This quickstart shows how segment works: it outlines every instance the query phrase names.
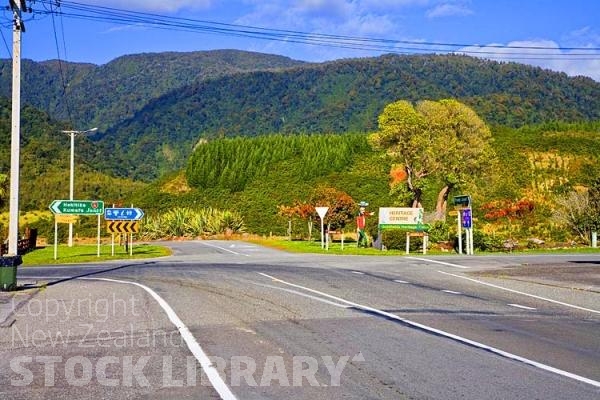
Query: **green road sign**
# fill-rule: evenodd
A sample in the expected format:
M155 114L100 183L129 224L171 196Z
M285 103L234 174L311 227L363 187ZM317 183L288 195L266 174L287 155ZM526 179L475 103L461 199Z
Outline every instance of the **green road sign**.
M466 207L470 207L471 205L471 197L467 195L462 195L458 196L453 197L453 203L455 206Z
M51 204L49 208L55 214L89 215L101 215L104 211L104 202L97 200L54 200Z

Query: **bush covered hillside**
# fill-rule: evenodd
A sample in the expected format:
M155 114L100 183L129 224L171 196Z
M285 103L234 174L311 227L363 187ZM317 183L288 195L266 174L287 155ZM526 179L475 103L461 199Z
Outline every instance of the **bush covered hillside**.
M233 225L253 234L288 234L290 220L294 235L303 236L314 213L307 207L319 201L340 209L335 226L352 231L351 207L364 200L372 207L422 205L430 221L436 220L435 237L440 240L451 239L455 223L448 223L448 201L458 194L471 194L482 244L519 237L553 241L586 240L598 221L594 213L600 178L600 82L514 63L502 63L455 55L394 55L308 64L273 55L228 50L207 52L127 55L104 65L23 61L20 206L23 211L46 210L52 200L68 198L69 174L69 137L60 131L100 127L96 136L75 139L75 198L101 199L110 204L135 204L153 219L152 236L160 232L161 216L174 209L173 220L204 219L184 232L231 231ZM7 210L10 152L10 101L0 97L0 208ZM10 93L10 64L0 61L0 93ZM401 104L400 112L382 117L391 104ZM375 230L376 218L369 218L370 230ZM400 125L410 130L394 131Z
M184 166L196 143L203 138L250 136L278 133L291 134L303 133L307 134L369 132L377 129L377 117L386 105L400 99L414 101L454 98L471 107L489 124L515 127L557 120L569 122L600 119L600 84L588 78L570 78L565 75L519 64L486 61L464 56L391 56L319 63L272 71L259 71L229 75L216 79L195 82L151 101L131 118L113 126L101 135L100 143L120 161L115 173L142 179L154 178L167 171Z
M53 199L67 199L69 195L70 151L70 137L60 131L68 128L66 124L52 119L47 114L29 106L24 106L21 113L20 170L20 208L25 211L34 210L46 210ZM76 169L74 191L76 198L103 199L112 202L122 201L134 191L145 184L124 178L115 178L98 171L90 156L96 150L94 145L87 137L77 137L75 156ZM11 146L11 119L10 104L8 100L0 97L0 175L8 176L10 172ZM3 196L0 195L0 210L9 205L1 201Z
M136 197L135 202L148 210L163 211L179 205L192 208L213 207L240 212L248 233L287 235L288 217L280 212L281 207L313 202L325 188L333 188L348 194L355 202L368 201L372 210L382 206L407 206L396 196L390 194L392 163L383 152L373 150L368 141L368 134L344 135L309 135L289 136L281 135L253 138L216 139L199 145L190 159L184 176L179 174L155 183ZM583 240L568 220L557 218L565 199L594 185L594 180L600 176L600 123L562 124L555 123L521 128L493 128L491 143L498 161L484 174L480 171L471 171L476 184L454 189L450 196L467 193L473 197L477 230L494 239L496 243L509 238L538 238L545 241ZM432 216L437 198L437 190L425 190L422 202L427 215ZM455 223L451 218L447 223L435 225L438 240L451 239ZM298 238L307 236L306 222L294 216L293 231ZM376 216L368 221L373 234L376 222ZM353 230L351 222L346 230Z

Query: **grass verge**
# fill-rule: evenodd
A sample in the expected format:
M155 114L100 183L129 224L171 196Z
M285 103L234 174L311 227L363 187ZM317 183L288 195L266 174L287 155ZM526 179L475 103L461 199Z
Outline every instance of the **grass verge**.
M131 256L125 250L123 246L115 246L114 257L112 254L112 249L110 245L100 245L100 257L98 257L97 245L81 244L77 244L72 247L65 245L59 245L57 249L57 260L54 259L54 246L48 246L31 251L23 256L23 266L54 264L65 264L95 262L115 260L132 259L140 259L160 257L171 255L171 250L167 247L150 244L135 244L133 248L133 253Z
M405 250L387 250L383 251L373 248L357 248L356 242L345 243L343 250L339 241L334 242L330 244L329 250L322 249L320 241L305 241L295 240L291 241L283 239L244 239L245 240L263 246L294 253L308 253L323 254L346 255L362 255L393 256L406 255ZM488 255L503 256L501 255L536 254L540 255L547 254L596 254L600 253L600 248L582 247L570 247L568 248L554 248L550 249L546 248L535 249L521 248L512 252L506 251L502 252L476 251L474 255ZM456 252L442 251L438 249L429 249L426 255L457 255ZM410 253L411 256L423 255L421 249L413 249Z
M277 239L250 239L248 241L259 245L285 251L296 253L310 253L323 254L346 255L365 255L392 256L405 255L405 250L388 250L382 251L371 247L367 248L358 248L356 242L346 242L342 250L341 242L337 241L330 243L329 250L321 249L321 241L303 241L293 240L293 241ZM411 251L411 255L422 254L420 251ZM445 254L440 252L436 252L433 254Z

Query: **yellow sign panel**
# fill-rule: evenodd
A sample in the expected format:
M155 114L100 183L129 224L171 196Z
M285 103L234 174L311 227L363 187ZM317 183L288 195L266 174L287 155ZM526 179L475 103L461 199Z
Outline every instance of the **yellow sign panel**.
M458 210L451 210L453 211L449 211L448 214L449 216L453 217L458 216Z
M57 223L76 223L78 220L78 216L76 215L62 214L55 214L55 219Z
M139 232L139 221L109 221L107 224L107 229L108 233L135 233Z

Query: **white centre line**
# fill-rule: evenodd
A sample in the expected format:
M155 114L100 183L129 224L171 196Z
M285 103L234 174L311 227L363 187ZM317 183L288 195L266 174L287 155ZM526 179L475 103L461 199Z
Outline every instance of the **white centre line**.
M444 265L462 269L470 269L470 267L460 265L446 262L429 259L424 258L412 257L406 257L409 259L426 262Z
M458 295L462 294L462 292L460 292L449 290L443 290L441 291L447 293L451 294Z
M222 400L238 400L221 377L217 369L212 363L204 351L200 346L188 328L178 316L168 303L153 290L146 286L135 282L104 278L79 278L83 280L97 280L125 284L133 285L141 288L151 295L165 311L169 319L175 326L178 330L186 343L188 348L199 362L214 388L218 393Z
M394 282L404 284L408 284L408 283L407 281L399 280L393 280Z
M359 271L351 271L351 273L360 275L364 275L364 273Z
M561 305L568 307L577 309L598 314L600 314L600 311L583 307L547 298L540 296L535 295L528 293L515 290L478 280L446 272L440 271L436 272L447 275L477 283L483 285L506 291L530 297L534 298L548 302Z
M508 306L510 306L522 309L529 310L536 310L536 308L532 307L525 306L517 304L511 303L509 303Z
M428 332L441 336L475 347L494 353L503 357L517 361L534 367L588 384L600 388L600 382L541 363L516 355L494 347L478 342L447 332L425 325L399 317L398 315L367 306L356 303L313 289L285 281L274 277L264 273L258 273L261 275L276 282L310 292L351 306L359 309L383 316L390 319L394 319Z
M211 244L209 244L205 242L198 242L205 246L222 250L233 254L238 255L249 257L251 257L247 254L244 254L233 251L223 247Z
M278 290L294 294L314 300L323 303L331 305L337 307L346 309L350 308L350 306L343 304L336 303L322 298L304 293L297 290L283 288L278 286L263 284L254 282L250 282L251 284L262 287Z

